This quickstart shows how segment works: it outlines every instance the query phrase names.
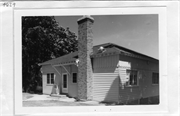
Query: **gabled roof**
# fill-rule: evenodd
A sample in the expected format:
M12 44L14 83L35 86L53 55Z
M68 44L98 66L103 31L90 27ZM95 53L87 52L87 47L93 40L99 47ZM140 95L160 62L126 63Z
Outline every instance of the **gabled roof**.
M121 54L133 57L149 60L158 61L157 59L151 57L134 51L120 46L112 43L104 43L106 44L102 44L94 46L93 47L93 55L92 53L91 57L99 57L107 55L120 54ZM75 52L71 53L70 53L66 55L56 58L47 61L39 64L40 65L46 65L51 64L53 65L58 64L75 63L75 62L78 57L78 51ZM102 47L104 48L104 51L102 52L99 51L99 48Z
M74 62L75 61L78 54L77 50L76 52L70 53L66 55L64 55L60 57L49 60L39 64L40 65L44 65L53 64L51 65L64 63Z

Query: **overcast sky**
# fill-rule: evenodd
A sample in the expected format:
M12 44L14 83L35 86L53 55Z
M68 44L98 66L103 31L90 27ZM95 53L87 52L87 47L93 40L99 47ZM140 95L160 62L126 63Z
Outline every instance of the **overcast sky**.
M94 37L93 44L96 45L111 42L132 50L152 57L159 59L159 52L158 48L159 44L158 39L158 15L109 15L103 16L97 15L99 16L91 16L94 18L93 33L93 39ZM58 16L60 17L55 17L56 19L59 23L59 25L63 26L64 28L69 27L71 31L75 32L77 36L78 34L78 27L77 20L83 16Z

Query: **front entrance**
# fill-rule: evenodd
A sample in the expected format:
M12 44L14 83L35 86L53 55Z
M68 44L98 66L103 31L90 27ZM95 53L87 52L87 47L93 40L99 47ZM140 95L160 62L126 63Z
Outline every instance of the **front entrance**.
M63 75L62 73L62 93L68 93L68 74L64 73Z

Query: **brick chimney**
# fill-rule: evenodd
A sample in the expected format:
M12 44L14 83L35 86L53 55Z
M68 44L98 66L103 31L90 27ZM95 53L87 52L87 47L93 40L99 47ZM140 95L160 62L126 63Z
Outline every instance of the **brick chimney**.
M92 66L90 56L93 52L93 36L92 27L94 20L92 17L88 16L84 16L77 21L78 25L78 55L79 59L78 70L78 99L91 100L92 98Z

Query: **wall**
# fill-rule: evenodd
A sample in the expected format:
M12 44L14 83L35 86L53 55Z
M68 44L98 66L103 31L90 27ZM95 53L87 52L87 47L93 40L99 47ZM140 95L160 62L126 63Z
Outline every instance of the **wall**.
M68 93L67 95L70 97L77 97L77 83L75 84L76 83L72 83L72 73L76 73L74 72L78 73L78 69L76 65L70 65L68 66L68 65L64 67L68 70L69 73L68 73L67 72L62 66L61 69L61 76L63 73L67 73L68 74ZM62 82L62 77L61 80Z
M77 96L78 92L77 94L78 89L77 91L77 85L78 87L77 83L73 83L72 80L72 73L77 73L78 74L78 69L76 65L71 65L71 69L70 67L71 71L71 75L69 77L69 81L68 82L69 88L68 93L70 97L77 97ZM77 75L77 76L78 76L79 75Z
M94 73L93 78L93 100L98 101L114 102L118 102L119 90L119 82L118 73Z
M43 94L49 94L53 93L54 94L56 93L55 89L53 85L47 85L47 73L54 73L55 75L55 84L57 84L59 88L59 93L62 94L63 94L62 91L62 74L65 73L69 74L68 75L68 91L67 95L71 97L77 97L77 83L72 83L72 73L77 72L78 72L77 66L75 65L64 66L68 71L70 73L67 73L67 72L62 66L58 66L54 67L58 70L59 73L57 73L57 71L50 65L43 65L42 67L42 71L43 79L42 77L43 83ZM58 74L60 73L60 75Z
M115 67L116 68L118 63L119 57L118 55L110 55L112 56L97 57L93 58L93 73L112 73L115 71Z
M54 68L50 65L43 65L41 71L42 69L42 75L43 79L42 77L43 83L43 94L47 94L56 93L55 88L54 90L54 85L48 85L47 82L47 73L54 73L55 75L55 81L54 81L56 85L60 85L58 86L60 90L59 91L61 94L61 87L60 86L61 82L60 75L56 72L58 71L54 70ZM56 67L56 69L60 72L61 72L61 68L60 67Z
M112 56L96 57L93 60L93 94L93 100L100 101L112 102L116 102L118 101L119 89L119 79L117 70L116 70L119 59L119 55L110 55Z
M113 55L115 56L98 57L93 59L93 70L94 74L93 79L93 99L99 101L107 101L105 102L112 101L117 102L119 98L120 102L127 103L130 101L138 99L142 97L144 98L154 96L158 96L159 94L159 85L152 85L152 72L159 72L159 66L158 62L154 61L148 61L141 59L136 58L123 55ZM122 69L117 67L117 65L119 61L130 63L130 69L135 69L138 71L139 85L139 86L130 87L124 86L122 86L123 81L125 81L126 75L126 69ZM124 67L122 68L126 68L128 67ZM117 94L113 93L118 93L118 96Z
M152 72L159 72L159 66L158 62L153 61L149 61L135 58L127 56L121 55L120 55L119 59L120 61L129 62L131 66L130 68L138 71L139 85L140 86L129 87L125 86L123 87L121 86L119 90L119 92L120 98L122 102L127 102L133 100L135 100L141 98L145 98L154 96L158 96L159 94L159 85L153 85L152 82ZM125 69L123 73L123 71L120 73L126 74ZM120 82L122 83L123 80L121 78Z

